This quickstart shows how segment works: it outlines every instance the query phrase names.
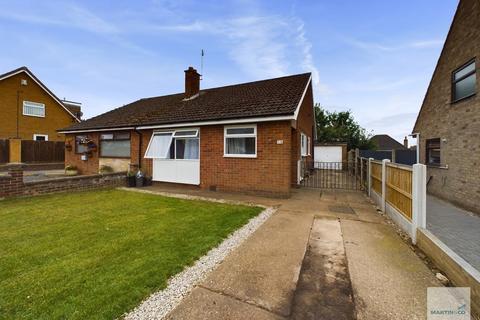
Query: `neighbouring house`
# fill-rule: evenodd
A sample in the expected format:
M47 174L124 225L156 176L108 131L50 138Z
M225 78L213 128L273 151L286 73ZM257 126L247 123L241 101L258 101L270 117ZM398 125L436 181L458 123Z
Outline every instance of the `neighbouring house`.
M374 142L376 147L377 152L378 151L383 151L400 150L404 150L408 149L408 140L405 136L404 143L405 144L402 144L390 136L386 134L378 134L380 135L375 135L370 138L370 140Z
M433 195L442 198L468 210L480 213L480 98L478 94L478 83L477 78L480 54L480 0L461 0L459 4L426 94L413 130L417 137L421 162L428 166L427 172L428 192Z
M51 91L26 67L22 67L0 75L0 108L2 112L0 119L0 139L19 138L23 140L39 140L64 141L65 136L56 130L80 122L81 109L81 104L65 100L61 100Z
M75 165L82 174L96 174L102 166L108 166L117 171L137 167L156 182L164 182L196 185L204 189L251 192L284 196L288 196L292 185L296 185L299 180L299 160L312 158L315 129L311 77L308 73L228 86L200 90L200 76L192 66L185 73L185 92L157 97L141 99L119 108L61 130L66 136L66 164Z
M410 149L408 145L408 140L406 136L404 139L403 144L402 144L390 136L386 134L379 134L381 135L376 135L370 138L375 144L375 150L359 150L360 157L371 158L378 160L388 159L395 163L408 165L412 165L417 162L417 156L415 150Z

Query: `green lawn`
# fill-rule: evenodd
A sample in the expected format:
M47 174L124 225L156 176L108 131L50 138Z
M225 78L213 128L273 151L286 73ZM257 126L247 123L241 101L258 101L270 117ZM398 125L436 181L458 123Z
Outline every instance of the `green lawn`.
M0 201L0 319L111 319L120 316L133 308L152 293L165 287L168 278L177 273L200 257L234 231L260 212L261 208L185 200L118 190L97 191L62 194Z

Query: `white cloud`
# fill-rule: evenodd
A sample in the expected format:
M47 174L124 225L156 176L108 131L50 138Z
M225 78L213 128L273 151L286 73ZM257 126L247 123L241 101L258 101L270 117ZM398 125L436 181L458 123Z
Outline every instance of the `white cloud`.
M29 9L31 4L25 3L21 3L7 11L0 11L0 18L8 20L12 20L31 24L60 27L64 28L75 29L103 36L104 38L113 43L136 52L148 55L154 54L146 49L126 39L121 35L122 30L113 23L95 14L91 11L73 2L41 2L39 6L35 6L35 10Z
M366 50L373 51L391 52L396 51L405 50L415 48L437 48L444 44L442 40L435 39L427 40L414 40L410 42L403 43L396 45L387 45L380 43L363 41L355 39L347 38L343 38L344 42L354 47Z
M214 35L227 45L230 58L241 68L243 72L257 78L277 77L297 72L311 72L315 91L321 94L326 94L331 91L320 80L319 71L315 65L312 50L312 46L307 37L304 22L296 17L286 17L274 15L253 15L227 19L208 21L201 21L197 20L183 24L159 25L150 24L139 27L138 32L168 32L191 33L202 33L202 35Z

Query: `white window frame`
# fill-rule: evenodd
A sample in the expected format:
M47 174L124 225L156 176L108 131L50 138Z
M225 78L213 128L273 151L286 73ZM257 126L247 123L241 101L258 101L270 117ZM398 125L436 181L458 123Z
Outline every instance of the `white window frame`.
M257 158L257 125L255 124L246 124L242 125L236 125L224 126L224 157L233 158ZM251 137L255 138L255 153L253 154L227 154L227 142L226 144L227 138L249 138L247 137L251 138ZM227 130L229 129L233 129L236 128L253 128L255 133L251 134L227 134Z
M47 140L48 142L48 135L42 134L33 134L33 140L36 141L37 141L36 138L39 137L44 137L46 142Z
M26 116L36 117L45 118L46 112L45 108L45 104L41 103L34 102L28 101L23 101L23 103L22 114ZM30 107L35 107L43 109L43 115L37 115L29 114L25 112L25 107L28 105L30 105Z
M311 154L311 139L308 135L307 137L307 155L310 156Z
M308 155L307 146L307 135L302 132L301 131L300 142L301 146L300 151L301 156L306 156Z
M144 159L153 159L169 161L200 161L200 152L201 154L200 145L199 128L182 128L177 130L169 130L155 131L153 132L144 155ZM148 157L147 155L148 153L155 134L171 134L169 148L171 148L171 144L178 140L184 140L186 139L197 138L199 142L199 159L177 159L176 151L177 152L176 145L174 148L175 150L174 159L163 157ZM195 134L188 135L176 136L176 132L184 132L187 131L195 131Z
M147 156L149 152L151 145L154 139L153 139L156 134L170 134L170 141L169 148L170 148L173 138L174 131L156 131L158 132L153 132L146 150L144 156L145 159L167 159L164 157L153 157Z

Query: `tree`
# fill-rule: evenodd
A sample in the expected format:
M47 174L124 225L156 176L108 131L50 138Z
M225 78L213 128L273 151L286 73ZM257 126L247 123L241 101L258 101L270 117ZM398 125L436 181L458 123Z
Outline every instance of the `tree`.
M362 149L374 149L375 147L374 143L370 140L371 134L369 133L356 122L351 111L330 112L324 109L317 103L314 108L315 112L315 118L317 130L317 141L326 143L339 142L346 142L349 150L357 148Z

